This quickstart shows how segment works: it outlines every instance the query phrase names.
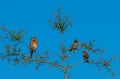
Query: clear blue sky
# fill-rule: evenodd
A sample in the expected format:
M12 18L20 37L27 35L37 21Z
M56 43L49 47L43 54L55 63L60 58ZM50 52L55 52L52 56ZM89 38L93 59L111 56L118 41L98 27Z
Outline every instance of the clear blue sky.
M106 55L105 53L105 58L108 58L113 56L116 55L120 56L120 5L120 1L118 0L0 0L0 27L1 25L5 25L10 29L15 29L17 30L22 28L25 32L25 38L24 38L27 43L29 43L30 39L32 36L36 36L38 38L39 42L39 46L37 51L41 51L41 53L46 50L53 51L57 51L60 44L61 43L59 34L57 31L53 30L48 26L47 21L48 19L52 18L52 15L55 11L58 6L61 6L65 14L67 14L65 13L71 14L73 23L73 28L66 31L65 35L65 41L66 47L69 47L75 38L78 38L80 42L81 41L86 41L94 39L97 41L97 47L104 49L104 47L107 51ZM53 69L49 69L45 66L40 67L40 69L36 71L33 65L29 65L25 67L21 65L13 66L12 64L0 63L0 79L63 79L63 75L62 72L54 68ZM72 78L70 79L112 79L112 77L107 73L105 71L97 72L97 68L93 65L85 65L87 64L83 65L76 66L76 68L72 69L71 74L72 72ZM120 79L120 63L118 59L117 61L112 63L112 65L113 71L117 72L118 76L114 79ZM26 50L28 53L29 51ZM2 49L1 47L0 50Z

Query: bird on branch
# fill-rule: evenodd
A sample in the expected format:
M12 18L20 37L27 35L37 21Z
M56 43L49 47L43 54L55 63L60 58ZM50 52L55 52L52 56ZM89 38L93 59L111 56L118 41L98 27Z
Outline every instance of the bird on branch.
M83 58L85 62L89 63L89 54L85 51L83 51Z
M78 40L76 40L78 39L74 40L74 42L71 46L69 50L70 51L76 50L78 47Z
M38 42L36 38L34 37L32 37L30 43L30 57L31 59L34 51L35 53L35 49L36 50L38 46Z

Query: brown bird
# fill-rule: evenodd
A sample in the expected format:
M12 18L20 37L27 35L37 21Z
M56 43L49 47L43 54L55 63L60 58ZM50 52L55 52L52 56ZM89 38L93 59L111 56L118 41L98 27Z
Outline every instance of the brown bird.
M70 49L69 50L69 51L76 50L78 46L78 40L77 39L73 41L75 42L72 44Z
M32 37L30 43L30 57L31 59L34 51L35 53L35 49L36 50L38 46L38 42L36 38L34 37Z
M83 51L83 58L85 62L89 63L89 56L87 52L85 51Z

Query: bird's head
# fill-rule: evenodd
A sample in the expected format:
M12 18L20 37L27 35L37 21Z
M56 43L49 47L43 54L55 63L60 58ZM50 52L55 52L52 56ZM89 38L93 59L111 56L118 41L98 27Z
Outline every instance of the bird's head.
M88 55L87 51L83 51L84 56L85 55Z
M74 43L77 43L79 41L76 39L75 38Z
M33 41L37 40L36 37L32 37L31 40Z

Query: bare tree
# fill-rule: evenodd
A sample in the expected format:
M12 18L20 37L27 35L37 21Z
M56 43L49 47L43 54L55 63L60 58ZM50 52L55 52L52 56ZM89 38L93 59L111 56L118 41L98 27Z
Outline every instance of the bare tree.
M4 26L0 26L2 27L0 28L2 33L0 37L2 38L0 39L6 41L6 44L4 46L4 50L0 51L0 59L5 62L11 62L15 64L13 65L16 65L20 63L24 65L35 63L36 64L35 68L38 69L40 65L47 64L49 66L51 66L61 70L62 71L64 75L64 79L70 79L71 74L68 73L70 69L71 69L77 65L81 65L85 63L92 64L96 65L98 67L98 71L99 70L103 68L113 76L115 76L115 73L112 71L111 66L111 62L117 58L118 57L113 57L108 60L107 60L103 58L103 53L104 55L106 51L95 47L95 40L93 40L86 42L79 42L78 39L75 39L71 45L70 49L65 47L64 38L64 34L66 30L67 29L72 28L72 20L70 15L68 15L64 16L60 7L59 7L54 15L53 19L48 21L48 22L52 27L60 32L61 36L61 45L60 49L61 53L52 53L48 51L43 52L43 54L40 54L38 53L33 56L33 58L30 58L28 54L21 50L23 49L20 47L24 45L29 51L29 45L24 42L23 39L24 35L24 31L22 30L16 31L18 30L10 30ZM67 63L66 61L73 57L74 55L78 53L79 52L84 52L80 54L84 55L83 56L83 59L79 60L80 61L75 61L75 63ZM89 59L89 56L91 56L89 52L91 52L96 55L99 55L100 57L96 59L93 60ZM50 60L51 54L58 58L58 60Z

